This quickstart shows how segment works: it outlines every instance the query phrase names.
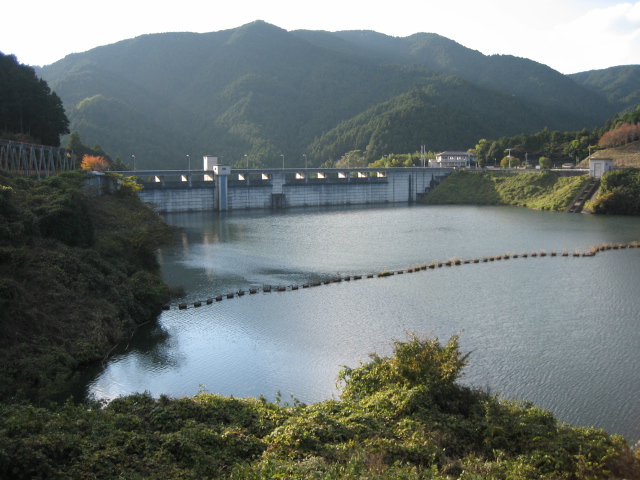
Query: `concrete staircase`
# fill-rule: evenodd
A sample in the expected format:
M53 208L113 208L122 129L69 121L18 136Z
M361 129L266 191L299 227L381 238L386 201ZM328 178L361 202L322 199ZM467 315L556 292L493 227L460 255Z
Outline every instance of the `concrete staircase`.
M583 188L573 201L569 207L567 208L566 212L571 213L581 213L584 207L585 202L589 200L597 190L600 184L600 179L591 177L588 182Z

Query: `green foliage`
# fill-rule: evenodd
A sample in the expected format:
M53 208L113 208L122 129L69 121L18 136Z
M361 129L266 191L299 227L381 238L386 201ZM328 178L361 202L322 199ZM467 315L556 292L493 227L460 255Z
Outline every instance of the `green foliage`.
M454 336L443 348L435 338L422 339L414 334L407 342L394 342L394 357L382 357L376 354L371 355L371 362L354 369L346 367L339 374L339 380L346 384L341 397L349 399L359 399L387 388L410 388L420 385L437 385L450 386L459 376L462 369L466 365L467 356L460 353L459 348L458 337Z
M134 195L105 195L87 198L82 191L87 175L83 172L70 172L43 180L24 179L0 172L0 308L2 313L0 325L0 400L20 394L35 399L47 399L67 382L70 374L81 364L103 358L115 344L139 324L154 318L169 293L161 279L155 253L157 247L170 238L171 230Z
M85 195L78 187L68 180L76 177L51 177L41 182L34 182L33 187L30 191L27 204L37 217L41 235L46 238L55 239L69 246L86 247L92 246L94 242L94 230L87 200Z
M335 164L334 168L350 168L367 167L367 163L364 155L361 150L352 150L352 151L345 153Z
M608 121L604 126L589 131L585 129L573 132L551 131L547 128L533 134L526 134L522 133L513 137L503 137L498 140L490 140L482 139L476 146L475 152L481 164L485 166L502 165L503 157L507 150L511 150L512 157L527 158L545 157L556 163L575 162L576 158L580 159L587 158L589 151L594 152L597 148L598 141L604 132L610 128Z
M467 204L490 205L514 205L545 210L565 210L587 181L587 176L569 177L563 177L550 173L524 172L513 173L509 172L480 172L458 171L449 176L437 187L425 197L424 202L428 204Z
M630 215L640 215L640 169L633 168L608 172L602 176L601 183L597 199L589 204L589 209L595 213L607 214Z
M405 167L422 166L421 157L421 152L416 152L412 154L399 154L391 153L373 162L369 163L368 167L373 168L379 167L382 168L396 168ZM430 158L435 158L437 152L431 151L427 151L425 154L425 165Z
M26 404L0 404L0 477L5 478L103 478L352 479L473 479L496 478L521 479L540 478L608 480L639 477L640 463L623 439L592 428L575 428L558 423L553 415L528 403L502 400L487 393L458 385L455 381L468 358L459 351L457 336L443 346L435 339L413 336L406 342L395 342L393 357L372 356L372 361L356 368L343 370L344 390L340 400L329 400L310 405L281 406L262 399L238 399L203 393L191 398L153 398L147 393L114 399L110 404L64 405L41 408Z
M551 169L552 165L551 160L547 157L541 157L537 160L539 165L542 169L547 170Z
M520 166L521 162L518 158L510 156L504 156L500 162L500 166L503 168L514 168Z
M29 136L26 140L46 145L60 146L60 134L68 133L69 121L65 113L60 97L48 87L48 83L37 77L33 68L19 63L14 55L6 55L0 52L0 132L11 134L25 134Z
M124 177L123 175L110 172L105 176L110 180L111 184L108 188L112 188L114 190L114 194L123 197L133 197L144 188L143 185L137 182L138 177L134 176Z

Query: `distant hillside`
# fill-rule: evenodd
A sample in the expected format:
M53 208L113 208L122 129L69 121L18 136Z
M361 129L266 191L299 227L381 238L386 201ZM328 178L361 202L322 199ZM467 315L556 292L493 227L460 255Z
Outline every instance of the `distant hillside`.
M599 126L621 109L598 93L576 84L571 78L530 60L508 56L486 56L435 34L418 34L400 39L373 32L290 32L260 21L229 30L204 34L174 33L147 35L71 55L38 71L63 100L73 131L78 131L86 146L98 142L107 151L127 162L135 154L138 168L176 168L185 166L187 159L214 153L231 165L247 157L251 165L278 165L283 154L289 166L304 164L303 153L314 166L356 148L377 155L418 150L423 143L431 150L473 147L478 139L533 132L548 127L553 130L574 130Z
M603 96L611 103L618 106L619 110L623 110L640 106L640 65L629 65L627 66L618 66L605 69L585 72L569 75L575 82Z
M370 163L386 154L410 152L415 151L415 145L427 144L432 151L452 150L465 150L483 135L498 137L513 130L515 125L528 130L543 121L535 112L524 107L513 98L496 92L485 91L479 87L456 77L436 77L428 87L418 88L375 106L353 118L341 123L311 144L309 151L313 157L337 160L344 152L356 149L364 151ZM511 109L514 113L507 117L502 113Z
M511 95L530 104L533 109L548 117L546 127L563 130L560 124L573 124L575 128L592 127L602 122L603 111L610 111L610 116L618 110L612 108L598 95L590 95L582 88L577 88L574 81L547 66L528 59L505 55L487 56L477 51L465 47L452 40L433 33L418 33L405 38L389 37L383 34L369 31L345 31L327 35L324 40L314 32L299 32L294 33L331 49L344 52L348 51L345 46L329 39L338 38L351 47L350 53L363 55L380 63L403 64L420 64L439 73L458 76L480 86Z

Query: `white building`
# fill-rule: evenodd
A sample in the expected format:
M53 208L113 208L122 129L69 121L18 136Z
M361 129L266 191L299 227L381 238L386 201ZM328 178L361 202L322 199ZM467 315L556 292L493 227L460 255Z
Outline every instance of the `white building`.
M595 159L591 158L589 161L590 169L590 177L596 178L600 178L603 174L608 172L613 169L613 160L611 159L599 158Z
M476 155L468 152L460 151L447 151L437 154L435 159L429 159L429 167L442 168L468 168L473 165L473 166L477 165Z

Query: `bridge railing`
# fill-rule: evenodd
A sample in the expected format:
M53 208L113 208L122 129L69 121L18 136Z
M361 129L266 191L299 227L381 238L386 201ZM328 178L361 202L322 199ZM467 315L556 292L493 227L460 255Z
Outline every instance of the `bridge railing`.
M35 175L40 178L75 169L75 156L73 151L63 148L17 142L4 140L0 140L0 169L27 176Z

